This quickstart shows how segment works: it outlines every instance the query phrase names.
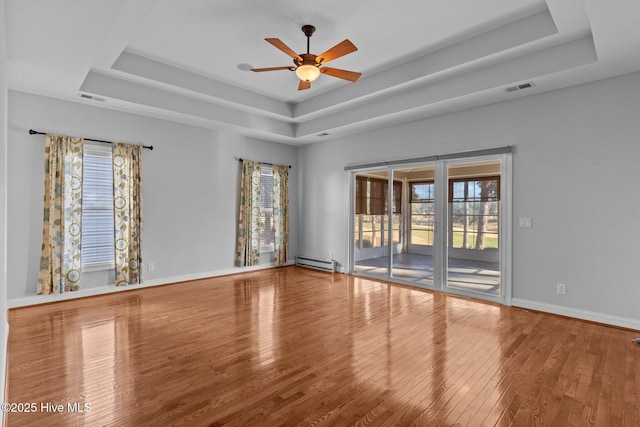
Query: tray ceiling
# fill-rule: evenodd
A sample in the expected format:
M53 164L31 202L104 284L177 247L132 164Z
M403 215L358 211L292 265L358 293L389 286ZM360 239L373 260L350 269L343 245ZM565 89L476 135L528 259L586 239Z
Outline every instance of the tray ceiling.
M222 129L266 140L299 145L548 91L640 70L640 2L634 0L603 1L599 0L406 0L399 2L380 1L238 0L109 0L4 0L9 59L9 88L216 129ZM295 74L288 71L253 73L245 68L292 65L290 58L263 40L275 36L298 52L306 51L306 40L299 27L310 23L318 28L311 39L311 52L320 53L348 37L359 51L335 60L330 66L364 73L356 84L323 75L307 91L298 91Z

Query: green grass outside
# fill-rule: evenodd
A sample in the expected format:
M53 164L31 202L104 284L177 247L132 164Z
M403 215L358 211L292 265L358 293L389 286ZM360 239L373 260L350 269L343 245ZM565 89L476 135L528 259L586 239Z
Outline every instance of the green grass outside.
M433 230L427 230L425 226L413 225L411 243L414 244L433 245ZM498 249L498 236L494 234L488 235L486 233L484 249ZM453 231L453 248L462 248L464 231ZM467 248L473 248L475 244L476 235L468 232L467 237ZM371 223L364 223L362 231L365 232L365 241L369 235L366 234L367 231L371 232ZM394 230L394 241L398 239L397 234L397 230ZM380 229L376 227L376 233L379 233ZM386 231L386 224L385 222L385 233Z
M412 230L412 239L411 243L418 244L433 245L433 232L430 230L422 229L418 229L414 226ZM498 249L498 237L494 235L485 235L485 243L484 248L487 249L493 248ZM464 231L453 231L453 248L462 248ZM475 245L476 234L467 234L467 247L472 249Z

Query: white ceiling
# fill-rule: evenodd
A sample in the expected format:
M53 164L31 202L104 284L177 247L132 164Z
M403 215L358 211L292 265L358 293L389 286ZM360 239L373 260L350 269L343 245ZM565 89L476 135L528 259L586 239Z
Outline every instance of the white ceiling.
M41 0L0 0L4 3L9 57L9 88L216 129L223 129L262 139L299 145L569 86L640 70L640 0L402 0L395 2L376 0ZM299 53L306 52L306 40L299 27L310 23L318 28L311 39L311 52L318 54L348 37L359 50L336 60L330 66L364 73L355 84L323 74L307 91L298 91L296 74L285 70L257 74L241 68L293 65L289 57L263 40L267 37L277 37ZM508 92L504 88L532 81L532 88ZM94 95L95 100L80 99L80 94Z

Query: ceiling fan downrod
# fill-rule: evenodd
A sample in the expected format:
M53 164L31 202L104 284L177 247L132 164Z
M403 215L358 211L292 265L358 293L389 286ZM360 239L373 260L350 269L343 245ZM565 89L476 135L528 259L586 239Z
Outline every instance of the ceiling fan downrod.
M311 53L310 52L310 37L312 36L316 29L313 25L305 25L301 28L307 39L307 54Z

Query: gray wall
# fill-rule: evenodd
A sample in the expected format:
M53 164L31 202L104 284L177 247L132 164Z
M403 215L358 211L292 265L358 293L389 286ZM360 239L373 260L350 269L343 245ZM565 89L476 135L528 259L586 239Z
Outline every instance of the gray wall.
M637 268L640 263L640 201L639 192L640 170L640 72L621 77L478 108L303 147L299 152L299 165L304 174L300 189L303 195L300 207L300 253L323 256L331 252L340 263L346 263L346 173L343 166L350 164L417 157L513 145L513 218L532 217L533 229L515 228L513 234L513 304L527 307L626 326L640 328L640 287ZM562 296L555 294L558 281L567 284L567 294Z
M6 34L4 26L0 30L0 388L0 402L4 402L5 381L8 332L7 315L7 214L7 161L7 72L8 66L7 55ZM4 10L4 2L0 2L0 23L5 23ZM0 414L0 424L3 420L5 414Z
M145 283L163 283L238 271L234 266L236 236L235 231L239 186L239 158L291 165L290 174L291 191L290 248L291 259L295 257L297 237L298 188L297 148L273 143L77 103L63 101L10 90L9 96L8 193L9 243L8 300L34 296L36 292L42 229L44 145L44 135L31 136L27 133L30 128L98 139L117 140L155 146L153 151L144 150L144 193L143 263L155 262L155 272L144 272ZM84 290L111 285L106 275L89 274L84 277Z

